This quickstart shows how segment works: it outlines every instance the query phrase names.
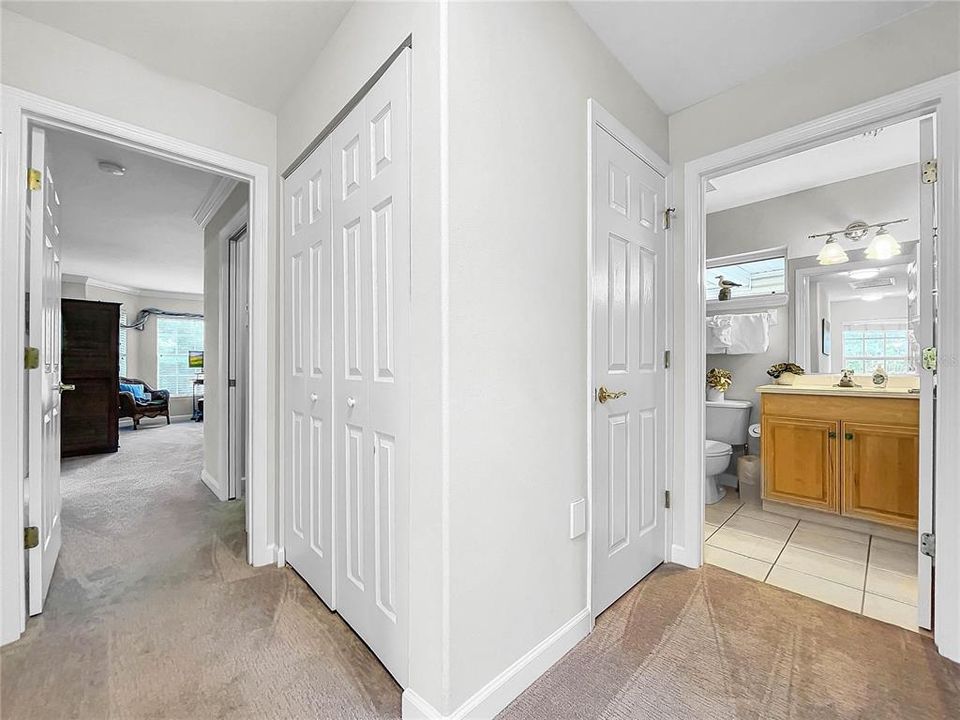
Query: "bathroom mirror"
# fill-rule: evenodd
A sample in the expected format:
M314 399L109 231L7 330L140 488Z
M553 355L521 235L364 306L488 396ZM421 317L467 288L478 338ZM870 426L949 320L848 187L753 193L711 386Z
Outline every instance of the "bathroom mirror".
M919 348L914 336L918 318L916 260L917 242L902 242L902 254L885 261L868 260L860 248L848 250L849 262L831 266L820 265L815 257L788 259L787 272L789 303L789 350L791 359L811 373L840 373L842 369L851 369L857 374L870 374L881 365L889 375L917 374L919 362Z

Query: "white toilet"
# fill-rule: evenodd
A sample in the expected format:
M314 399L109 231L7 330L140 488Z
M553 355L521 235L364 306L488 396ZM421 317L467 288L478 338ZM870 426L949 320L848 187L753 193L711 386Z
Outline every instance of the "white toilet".
M705 504L713 504L721 500L725 495L725 489L719 485L719 475L725 471L729 465L734 445L746 445L752 405L749 401L723 400L723 401L706 401L705 481Z

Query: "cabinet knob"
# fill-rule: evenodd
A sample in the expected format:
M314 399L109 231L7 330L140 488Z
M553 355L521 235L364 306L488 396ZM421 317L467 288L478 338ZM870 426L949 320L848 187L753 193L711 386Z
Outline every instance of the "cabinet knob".
M853 440L854 438L854 434L850 432L846 432L844 436L846 440Z
M829 431L828 433L828 437L831 439L834 439L838 436L837 435L836 431Z

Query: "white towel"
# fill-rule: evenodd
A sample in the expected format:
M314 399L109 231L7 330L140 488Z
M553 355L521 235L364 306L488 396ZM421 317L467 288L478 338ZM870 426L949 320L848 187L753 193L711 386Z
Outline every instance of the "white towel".
M769 345L769 332L770 316L768 312L760 313L736 315L732 316L731 339L727 354L753 354L766 352Z
M731 342L732 322L732 315L718 315L706 318L706 354L721 354L726 353Z

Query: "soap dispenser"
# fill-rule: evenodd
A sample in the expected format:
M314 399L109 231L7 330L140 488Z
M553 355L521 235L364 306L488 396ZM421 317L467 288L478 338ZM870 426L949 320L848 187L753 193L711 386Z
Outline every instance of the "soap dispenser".
M872 379L872 383L875 388L885 388L888 381L888 376L882 365L878 365L873 374Z

